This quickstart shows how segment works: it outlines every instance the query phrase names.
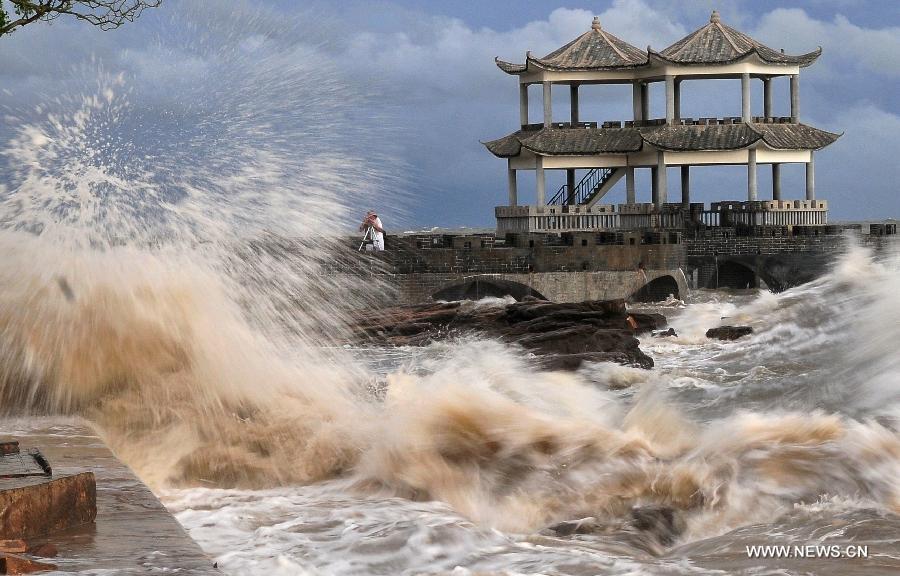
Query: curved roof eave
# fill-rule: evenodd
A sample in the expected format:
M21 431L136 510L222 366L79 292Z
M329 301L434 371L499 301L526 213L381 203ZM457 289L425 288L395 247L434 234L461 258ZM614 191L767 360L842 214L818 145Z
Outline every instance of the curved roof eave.
M822 53L821 46L812 52L797 56L784 55L790 60L781 60L768 58L756 47L731 59L723 60L701 61L681 61L669 58L659 52L654 50L648 46L648 62L655 62L678 66L708 66L727 65L739 63L755 56L764 64L779 66L797 65L802 68L807 67L814 63Z
M499 59L499 57L495 57L495 62L496 66L506 73L512 75L521 75L527 71L527 64L519 64L507 62Z
M517 137L517 132L494 140L485 142L480 141L494 156L501 158L509 158L517 156L521 153L522 144Z
M537 58L528 57L526 61L526 65L531 64L542 70L557 72L590 72L594 71L598 72L622 70L630 70L645 67L651 63L648 55L647 61L643 62L625 65L598 67L562 67L549 64Z
M774 125L766 124L752 123L748 125L751 130L760 136L767 146L774 150L810 150L815 151L820 150L832 144L843 136L844 132L838 133L834 133L803 124L778 124ZM793 135L797 138L807 138L811 135L821 140L818 144L810 146L782 146L768 128L771 126L777 126L782 130L786 129L805 133Z

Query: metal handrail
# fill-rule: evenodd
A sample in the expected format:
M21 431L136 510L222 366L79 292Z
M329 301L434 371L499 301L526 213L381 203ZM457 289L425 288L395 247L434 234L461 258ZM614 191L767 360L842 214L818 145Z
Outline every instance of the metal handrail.
M614 171L612 168L595 168L588 172L575 187L573 191L569 193L567 184L562 185L547 203L549 205L585 204L591 197L611 176Z

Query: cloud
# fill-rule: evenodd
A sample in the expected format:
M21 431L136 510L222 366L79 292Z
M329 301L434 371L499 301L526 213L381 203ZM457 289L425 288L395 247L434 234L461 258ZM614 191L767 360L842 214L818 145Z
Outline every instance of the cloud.
M841 113L836 122L846 127L846 133L833 146L817 153L817 195L829 201L833 217L851 219L879 219L900 216L897 198L894 192L896 182L900 181L900 167L896 159L896 150L900 149L900 115L883 110L868 102L862 102Z
M838 13L831 22L811 18L804 10L779 8L762 16L755 34L758 40L769 43L775 48L783 47L789 52L808 52L820 44L828 56L826 65L836 68L845 66L853 68L863 65L870 73L900 76L900 26L889 26L879 29L869 29L855 25L846 17Z
M265 57L267 66L279 63L289 71L296 61L314 61L316 73L292 101L297 108L328 110L327 100L337 94L349 104L335 123L354 126L374 155L390 150L404 169L414 201L409 207L409 224L492 225L493 206L505 200L505 164L486 151L478 142L510 133L518 123L516 80L494 67L494 56L520 63L529 49L540 57L589 30L594 11L557 7L542 17L511 28L498 29L477 25L477 14L466 19L428 14L429 5L413 10L391 2L361 3L348 15L325 3L301 11L292 3L281 4L288 14L245 0L209 3L168 3L121 30L104 34L81 24L60 21L51 26L35 26L0 41L0 84L12 93L0 96L1 104L21 106L22 94L64 92L64 68L97 58L113 73L121 69L132 75L141 90L157 90L165 99L168 86L184 84L220 69L211 58L218 52L201 46L210 43ZM820 7L816 17L801 9L777 9L764 13L754 3L736 4L722 16L730 23L771 46L798 53L823 45L824 57L802 73L802 117L811 124L847 134L820 155L818 187L823 198L833 194L832 210L838 217L857 213L861 204L856 193L863 193L886 214L900 212L893 190L898 175L885 172L892 164L886 153L897 148L896 95L900 73L900 30L895 19L876 29L859 26L855 19ZM705 23L709 3L694 3L683 9L655 0L616 0L598 7L603 28L633 45L661 49ZM685 115L739 115L739 85L736 81L698 82L685 85ZM586 87L581 102L585 120L626 119L630 109L629 89L620 87ZM786 82L776 84L776 113L785 113L787 103ZM706 191L701 178L696 189L698 199L720 194L713 178ZM557 90L554 110L565 116L564 90ZM523 198L527 198L534 178L520 177ZM328 88L328 77L340 78L341 91ZM653 113L659 115L660 97L656 91ZM866 171L851 177L858 165L867 166ZM756 105L761 95L756 85L754 95ZM59 66L60 52L68 56Z

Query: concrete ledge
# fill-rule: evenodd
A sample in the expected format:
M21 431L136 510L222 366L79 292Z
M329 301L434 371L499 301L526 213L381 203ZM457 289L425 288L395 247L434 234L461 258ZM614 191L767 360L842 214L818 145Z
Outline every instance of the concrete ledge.
M0 539L22 539L29 540L35 537L51 534L94 522L96 515L96 486L94 474L90 471L78 474L50 479L42 478L20 478L0 481Z
M53 465L54 476L58 474L78 478L84 470L92 472L96 482L96 521L28 541L29 550L45 544L53 544L59 552L53 561L61 572L83 572L117 574L171 573L181 575L220 574L206 555L143 482L138 479L130 469L117 459L100 438L83 422L75 419L31 418L0 420L0 437L18 439L22 445L37 446ZM6 480L0 480L0 487L5 485ZM70 482L83 482L87 480L70 480Z

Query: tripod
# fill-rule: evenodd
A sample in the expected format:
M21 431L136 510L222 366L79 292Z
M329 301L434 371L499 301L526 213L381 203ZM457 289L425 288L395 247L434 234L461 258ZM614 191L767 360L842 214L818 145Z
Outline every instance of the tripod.
M369 225L366 230L364 236L358 249L358 251L362 251L364 246L367 244L374 244L375 235L374 226Z

